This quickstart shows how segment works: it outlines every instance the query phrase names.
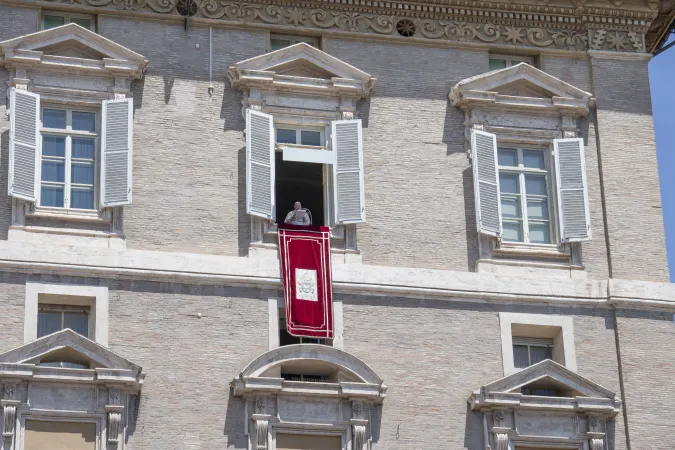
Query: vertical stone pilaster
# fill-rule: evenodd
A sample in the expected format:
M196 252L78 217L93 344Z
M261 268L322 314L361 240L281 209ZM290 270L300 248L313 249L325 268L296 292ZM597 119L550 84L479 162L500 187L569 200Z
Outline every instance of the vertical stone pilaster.
M270 414L267 413L267 397L257 397L255 401L255 412L252 417L254 424L254 436L255 440L254 445L254 450L268 450L268 433Z
M114 388L108 388L108 404L104 407L107 415L107 443L109 448L114 450L118 448L121 434L123 429L122 420L122 414L124 411L124 407L121 403L121 393L120 389Z

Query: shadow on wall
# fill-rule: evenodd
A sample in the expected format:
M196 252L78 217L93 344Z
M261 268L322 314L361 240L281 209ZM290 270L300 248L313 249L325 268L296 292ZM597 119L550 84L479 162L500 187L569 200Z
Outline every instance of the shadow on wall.
M227 448L248 448L248 444L246 436L244 433L245 427L245 402L243 398L239 397L234 397L230 388L225 415L223 434L227 439Z
M477 231L475 205L473 174L472 168L468 167L462 172L464 201L465 209L465 234L467 241L467 262L469 271L474 271L479 257L479 239Z
M246 211L246 149L244 147L238 150L238 168L237 172L238 198L238 207L237 211L238 217L238 246L239 256L248 256L249 243L251 239L251 218Z
M8 130L0 134L0 240L8 240L8 229L11 224L12 208L12 198L6 195L6 189L8 185L8 174L9 138L9 130ZM5 98L5 96L0 91L0 97Z
M468 450L483 450L487 447L485 442L484 444L484 437L482 419L482 414L471 410L467 401L466 408L464 440L464 447Z
M134 435L138 419L141 404L142 392L137 395L132 397L131 401L129 403L128 418L127 427L125 435L125 444L128 444L130 437Z

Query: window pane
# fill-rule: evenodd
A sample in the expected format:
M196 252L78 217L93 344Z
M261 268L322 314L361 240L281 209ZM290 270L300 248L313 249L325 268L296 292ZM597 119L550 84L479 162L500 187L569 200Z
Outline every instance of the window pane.
M94 209L94 188L72 187L71 190L71 208L82 209Z
M520 345L514 345L513 348L514 363L514 367L519 368L525 368L529 366L528 351L528 347Z
M533 199L527 196L527 211L528 219L549 220L548 209L548 203L546 199L537 198Z
M544 223L535 223L529 222L529 239L531 243L551 244L550 233L550 228L548 222Z
M73 162L71 168L71 183L94 185L94 163L79 163Z
M60 330L61 328L61 313L57 312L38 312L38 338L51 334Z
M46 156L65 157L65 136L49 136L43 135L42 142L42 155Z
M276 143L285 143L296 144L296 130L293 130L277 128L276 133Z
M60 207L64 206L64 186L45 186L44 184L41 188L41 193L40 202L41 206Z
M501 196L501 207L502 217L509 218L522 218L521 209L521 205L520 198Z
M291 45L291 40L271 38L271 51L275 51L289 46Z
M54 161L42 160L41 181L46 181L63 183L65 180L65 163L62 161Z
M64 328L69 328L81 335L88 337L88 324L89 318L88 314L84 313L72 312L64 312Z
M494 70L502 69L506 68L507 64L506 65L506 60L502 59L494 59L490 58L489 63L489 67L491 71Z
M95 113L72 111L72 129L82 131L95 132Z
M322 146L321 140L321 136L320 132L316 131L304 131L304 129L301 133L301 144L303 145Z
M313 39L301 39L303 40L298 40L298 42L304 42L314 47L317 47L317 41Z
M535 364L546 359L552 359L552 347L546 347L530 346L530 354L531 364Z
M536 195L547 196L546 184L545 176L535 175L525 175L526 194L531 195Z
M81 26L87 29L90 29L90 21L89 19L81 18L71 18L71 22Z
M87 159L95 159L95 139L81 138L72 138L72 158Z
M65 24L65 18L61 16L47 15L45 15L43 19L44 27L44 29L49 29L57 27Z
M499 173L500 187L500 193L511 193L518 194L520 193L519 186L518 178L518 174L514 174L501 172Z
M66 128L66 110L43 109L43 127L49 128L64 129Z
M523 242L522 222L518 221L511 221L503 220L503 238L505 241L518 242Z
M513 149L508 149L498 148L498 165L503 166L509 166L514 167L518 166L517 157L517 150Z
M538 151L524 150L523 153L523 163L524 167L530 168L545 169L545 165L544 154L542 151Z

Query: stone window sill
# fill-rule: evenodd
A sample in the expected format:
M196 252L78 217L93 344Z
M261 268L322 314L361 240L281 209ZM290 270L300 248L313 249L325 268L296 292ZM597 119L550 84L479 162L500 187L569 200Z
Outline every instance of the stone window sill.
M569 246L564 244L559 246L554 244L536 244L513 242L502 242L504 241L496 243L492 251L494 255L515 256L528 256L554 258L564 259L567 260L570 256Z
M35 207L26 212L26 218L46 219L101 223L109 223L111 219L110 212L109 210L97 211L99 210L84 210L41 207Z

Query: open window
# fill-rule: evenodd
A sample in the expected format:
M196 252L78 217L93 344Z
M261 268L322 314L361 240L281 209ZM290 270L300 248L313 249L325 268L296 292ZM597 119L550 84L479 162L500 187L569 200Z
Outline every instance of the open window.
M229 69L228 76L233 87L243 90L246 109L247 177L247 212L253 217L252 248L261 248L275 243L273 236L266 240L266 236L276 232L275 223L281 223L297 201L310 210L313 224L331 226L332 236L342 243L336 250L356 253L355 224L365 222L365 194L363 160L362 121L354 118L356 101L368 95L375 82L373 77L306 43L302 42L282 49L237 63Z
M479 271L510 271L510 267L528 265L534 270L546 270L549 275L575 276L576 271L582 271L580 243L591 239L591 225L583 138L579 138L579 119L587 114L593 101L591 95L535 68L525 61L461 81L454 86L449 97L454 105L466 111L468 120L467 145L473 169L477 230L479 234L480 256L476 266Z

